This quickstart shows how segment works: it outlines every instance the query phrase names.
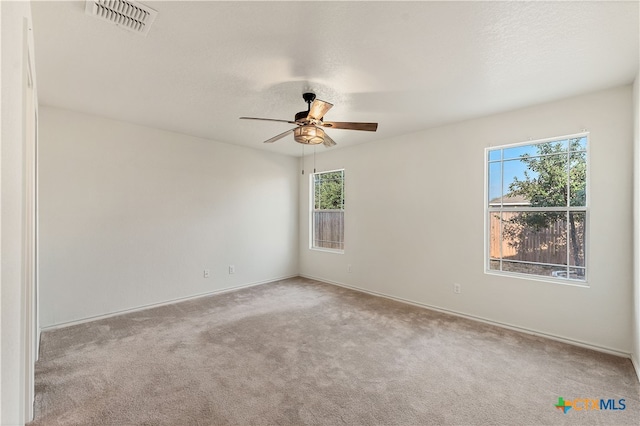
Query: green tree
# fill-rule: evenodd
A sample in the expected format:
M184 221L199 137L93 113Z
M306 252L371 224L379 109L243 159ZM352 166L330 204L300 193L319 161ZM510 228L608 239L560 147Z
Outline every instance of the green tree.
M343 171L338 171L336 172L322 173L316 174L314 179L315 203L314 208L317 210L324 210L343 209L344 205L343 190Z
M523 154L520 159L526 166L522 180L517 177L510 183L508 196L522 196L530 202L531 207L541 208L550 207L586 206L586 153L581 144L581 137L568 140L569 152L564 142L546 143L536 145L536 155ZM509 219L505 227L505 235L511 239L513 245L521 249L525 230L531 230L538 232L547 228L557 222L566 220L566 212L560 211L542 211L538 212L524 212ZM576 213L570 212L568 220L570 242L574 249L572 253L575 265L583 265L581 259L583 255L580 250L584 229L583 213Z

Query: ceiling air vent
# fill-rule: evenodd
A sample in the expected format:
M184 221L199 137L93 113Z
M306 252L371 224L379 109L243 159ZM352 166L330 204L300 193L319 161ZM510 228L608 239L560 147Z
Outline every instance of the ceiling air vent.
M120 27L133 32L146 36L157 15L157 11L135 1L127 0L86 0L85 9L85 13L115 24Z

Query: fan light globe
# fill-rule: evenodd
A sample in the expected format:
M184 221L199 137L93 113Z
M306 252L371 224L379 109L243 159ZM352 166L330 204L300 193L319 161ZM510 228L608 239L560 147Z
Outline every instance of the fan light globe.
M312 125L305 125L299 127L294 130L294 138L297 143L312 145L321 144L324 142L325 132L321 129Z

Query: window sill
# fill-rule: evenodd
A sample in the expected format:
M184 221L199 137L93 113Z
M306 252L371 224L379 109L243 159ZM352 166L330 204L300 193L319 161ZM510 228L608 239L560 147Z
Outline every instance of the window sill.
M313 247L309 247L310 250L315 251L333 253L340 254L344 254L344 250L337 249L321 248Z
M533 275L523 274L519 273L509 272L490 270L485 270L485 274L510 278L524 279L532 281L544 282L554 284L558 284L570 286L574 287L587 288L591 288L586 280L575 280L563 279Z

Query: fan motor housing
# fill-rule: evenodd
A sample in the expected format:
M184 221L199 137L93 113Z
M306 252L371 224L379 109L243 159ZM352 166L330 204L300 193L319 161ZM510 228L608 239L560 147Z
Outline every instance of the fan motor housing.
M308 93L303 93L302 97L303 97L304 101L307 102L308 106L309 109L307 111L303 111L299 112L295 115L295 119L294 121L300 122L304 122L308 121L306 119L309 113L311 107L311 103L316 99L316 95L315 94L311 92L306 92Z
M296 113L294 121L298 122L302 121L306 121L306 119L309 113L309 111L302 111L297 113Z

